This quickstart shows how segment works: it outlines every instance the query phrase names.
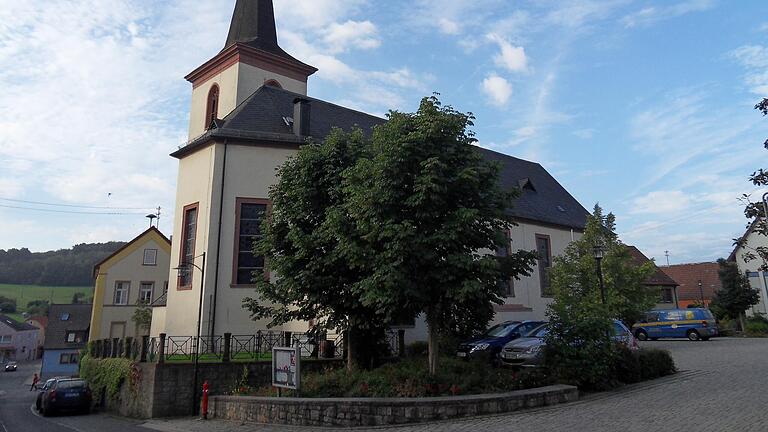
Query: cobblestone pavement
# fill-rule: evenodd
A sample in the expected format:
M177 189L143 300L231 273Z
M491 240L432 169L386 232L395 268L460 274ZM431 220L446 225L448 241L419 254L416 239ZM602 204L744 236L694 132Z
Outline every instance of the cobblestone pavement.
M674 431L720 432L739 431L768 431L768 410L764 395L768 385L768 339L750 339L720 338L708 342L670 341L645 342L642 346L663 348L671 351L681 372L674 376L623 388L617 391L584 396L580 401L571 404L494 416L404 426L354 429L399 432L521 431L534 432L619 431L623 432ZM143 426L162 431L175 432L263 431L268 432L327 431L332 429L243 424L220 421L183 420L151 421Z

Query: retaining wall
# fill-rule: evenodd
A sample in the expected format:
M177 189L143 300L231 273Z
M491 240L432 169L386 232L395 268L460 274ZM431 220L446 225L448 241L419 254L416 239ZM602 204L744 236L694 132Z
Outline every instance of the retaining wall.
M580 396L575 386L554 385L533 389L515 391L510 393L428 398L284 398L229 396L213 396L210 401L209 416L214 418L250 422L306 426L349 427L413 423L490 414L504 413L526 408L531 408L575 401Z

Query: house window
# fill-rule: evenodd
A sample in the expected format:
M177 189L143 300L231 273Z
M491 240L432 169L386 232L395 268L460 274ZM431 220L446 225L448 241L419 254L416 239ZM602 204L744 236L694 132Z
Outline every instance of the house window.
M550 271L552 263L551 250L551 243L549 235L536 234L536 242L538 257L538 267L540 282L542 296L546 297L550 297L554 294L551 288Z
M140 286L139 297L139 303L144 304L150 304L152 300L152 296L154 287L154 282L142 282Z
M62 321L68 321L70 317L70 314L65 312L61 314L60 319Z
M77 364L79 359L77 353L62 353L60 356L60 364Z
M66 341L69 343L74 343L76 338L76 336L75 332L68 332L66 337Z
M10 344L12 341L12 335L4 335L0 336L0 344Z
M261 199L238 199L236 211L236 231L237 237L235 241L235 267L233 277L235 285L252 285L254 271L264 271L265 265L264 257L255 255L253 251L255 245L262 237L261 224L268 211L268 201Z
M508 230L505 230L503 234L505 239L504 245L498 247L495 253L496 257L508 257L510 253L512 247L510 235ZM514 286L514 278L504 278L499 281L499 285L505 297L515 297Z
M746 274L747 277L750 278L755 278L759 277L759 272L747 271Z
M205 124L204 126L206 130L209 129L213 120L217 119L218 110L219 94L219 88L217 84L214 84L209 91L207 100L206 113Z
M157 265L157 256L158 250L156 249L144 249L143 261L143 265L148 266L153 266Z
M86 332L80 331L67 331L66 334L66 342L69 343L81 343L85 342L86 334Z
M660 292L661 296L660 302L663 303L671 303L674 301L672 288L662 288Z
M130 289L130 281L117 281L115 284L114 300L113 304L118 305L128 305L128 297Z
M195 257L195 246L197 222L197 203L189 206L185 207L183 215L181 251L180 256L180 267L186 269L179 273L179 287L188 289L191 288L192 282L193 267L191 266Z

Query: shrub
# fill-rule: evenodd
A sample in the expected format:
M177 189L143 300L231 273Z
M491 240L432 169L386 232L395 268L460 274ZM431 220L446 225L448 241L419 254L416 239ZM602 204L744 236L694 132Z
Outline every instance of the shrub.
M406 346L406 353L407 357L420 357L425 356L428 352L428 343L425 341L416 341Z
M752 317L747 320L746 325L745 331L748 336L755 337L763 337L768 335L768 322L765 318L761 317Z
M133 361L123 358L117 358L95 359L87 355L80 358L79 369L79 373L80 377L86 380L95 395L100 395L104 390L111 399L116 398L121 386L127 379L136 380L138 375L134 373ZM131 382L132 386L137 383Z
M668 375L674 374L677 370L673 359L668 351L659 349L648 349L644 348L639 350L637 354L639 362L641 380L647 380L657 378Z

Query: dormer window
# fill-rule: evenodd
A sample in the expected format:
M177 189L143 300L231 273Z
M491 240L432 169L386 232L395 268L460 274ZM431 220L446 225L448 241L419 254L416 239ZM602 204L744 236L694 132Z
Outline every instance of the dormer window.
M207 101L206 110L205 129L208 130L212 124L213 120L217 119L218 112L219 92L219 88L217 84L214 84L209 91Z
M535 192L536 190L532 182L529 178L523 178L518 181L518 184L521 190L529 190Z

